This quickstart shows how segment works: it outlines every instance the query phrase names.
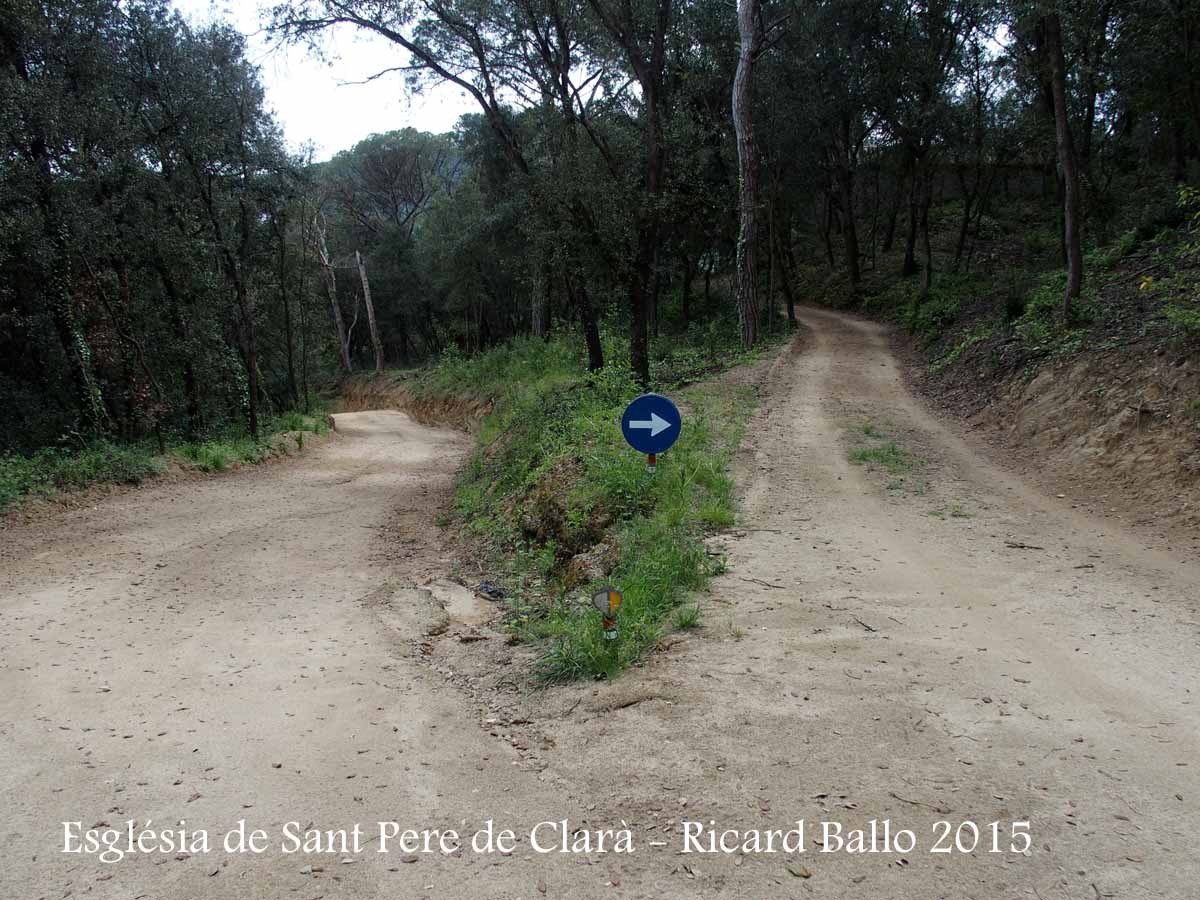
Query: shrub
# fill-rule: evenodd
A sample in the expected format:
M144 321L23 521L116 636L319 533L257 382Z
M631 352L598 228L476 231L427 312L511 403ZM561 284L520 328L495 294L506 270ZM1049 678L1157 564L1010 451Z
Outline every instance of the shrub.
M1169 304L1164 307L1163 312L1166 318L1176 331L1189 336L1200 335L1200 307L1192 305Z
M15 503L27 495L48 495L60 490L77 489L94 483L137 484L163 471L162 463L149 449L139 446L120 445L105 441L99 441L73 452L48 447L29 457L14 455L0 457L0 509Z

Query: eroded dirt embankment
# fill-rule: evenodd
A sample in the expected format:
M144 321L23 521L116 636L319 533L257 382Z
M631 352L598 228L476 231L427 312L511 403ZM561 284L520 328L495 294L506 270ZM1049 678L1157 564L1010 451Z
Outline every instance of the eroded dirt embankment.
M493 406L487 399L465 395L446 395L424 394L415 388L411 377L404 373L390 372L376 375L366 374L352 376L344 380L340 388L339 410L344 412L389 409L405 412L419 423L429 425L447 425L467 431L474 431Z
M999 371L970 365L943 378L929 377L920 354L910 353L909 375L918 389L938 405L966 421L1000 450L998 458L1024 471L1045 488L1064 495L1094 512L1139 525L1148 525L1185 539L1200 540L1200 358L1184 347L1148 344L1080 354L1043 363L1040 368Z

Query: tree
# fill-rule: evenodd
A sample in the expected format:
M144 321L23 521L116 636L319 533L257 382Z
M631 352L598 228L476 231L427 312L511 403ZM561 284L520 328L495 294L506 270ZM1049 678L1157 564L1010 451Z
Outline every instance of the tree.
M1063 297L1062 314L1063 321L1070 321L1072 301L1079 297L1083 279L1080 231L1081 192L1079 170L1073 135L1069 120L1066 81L1066 66L1063 49L1061 20L1056 11L1043 16L1039 26L1043 59L1050 81L1058 163L1064 184L1063 212L1064 216L1064 237L1067 260L1067 281Z
M760 48L759 7L757 0L739 0L737 11L738 43L738 59L732 94L732 113L736 139L738 162L738 200L739 226L736 261L736 302L741 329L742 345L748 348L756 342L758 315L757 286L757 223L759 202L757 156L754 138L752 99L753 67Z

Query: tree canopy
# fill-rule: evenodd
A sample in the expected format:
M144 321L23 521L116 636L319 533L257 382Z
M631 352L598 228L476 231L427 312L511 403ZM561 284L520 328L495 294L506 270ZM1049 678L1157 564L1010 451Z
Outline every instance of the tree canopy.
M897 245L903 252L893 277L914 279L924 297L942 269L981 265L974 248L1002 188L1022 192L1054 218L1067 278L1064 316L1087 276L1080 248L1110 236L1121 220L1171 217L1173 186L1193 178L1200 140L1200 3L1123 4L1102 0L741 0L739 11L717 0L426 0L411 5L358 0L291 0L270 10L268 26L278 41L318 42L330 28L372 33L395 46L395 79L456 84L477 103L451 134L432 135L380 120L373 135L322 163L288 151L242 36L226 25L190 25L162 0L16 0L0 24L0 397L0 449L21 450L97 437L190 439L233 426L256 435L263 417L305 405L313 389L353 370L412 365L444 352L474 353L515 335L575 331L591 369L623 364L646 384L655 341L692 328L734 329L750 344L802 290L798 272L814 258L844 275L848 302L861 302L864 267ZM931 246L930 221L948 204L957 210L954 253L943 259Z

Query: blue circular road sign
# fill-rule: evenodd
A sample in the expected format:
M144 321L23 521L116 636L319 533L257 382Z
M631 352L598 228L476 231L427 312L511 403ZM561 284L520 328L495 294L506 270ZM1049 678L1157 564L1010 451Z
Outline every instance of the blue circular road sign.
M628 405L621 418L622 432L627 442L637 451L647 454L661 454L674 444L679 436L681 425L681 416L675 404L667 398L658 394L648 393L636 398Z

